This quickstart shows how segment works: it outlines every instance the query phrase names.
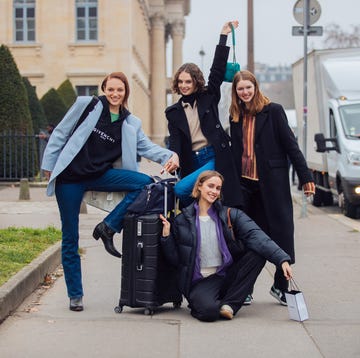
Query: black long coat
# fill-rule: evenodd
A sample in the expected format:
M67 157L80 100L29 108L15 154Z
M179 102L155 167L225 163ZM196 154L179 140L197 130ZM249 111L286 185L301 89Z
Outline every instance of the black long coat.
M299 147L293 132L289 126L285 112L281 105L274 103L269 103L261 112L256 115L255 126L255 139L254 144L260 188L268 228L267 233L281 248L291 256L293 262L295 262L294 245L294 237L293 208L290 188L288 160L289 158L298 175L299 179L301 185L308 182L313 181L312 175L307 166L306 161ZM232 142L232 148L237 168L241 177L241 171L243 147L243 132L242 130L243 122L241 118L240 121L236 123L230 120L230 127Z
M231 153L230 142L230 138L223 128L219 119L218 106L221 94L220 87L223 81L229 50L227 46L217 45L212 66L210 72L208 84L206 91L202 93L197 93L196 98L201 129L209 144L213 146L215 151L215 169L223 175L225 180L223 186L223 200L225 204L234 207L238 206L241 200L241 193L239 185L239 180ZM167 108L165 112L168 121L169 137L169 149L177 153L180 159L181 177L185 177L194 171L192 156L192 145L190 132L185 112L182 105L182 97L178 102Z

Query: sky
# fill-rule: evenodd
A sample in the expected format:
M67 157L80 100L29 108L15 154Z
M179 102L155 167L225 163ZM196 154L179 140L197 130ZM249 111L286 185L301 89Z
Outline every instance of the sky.
M241 65L246 65L247 59L247 0L191 0L191 10L189 15L185 17L186 25L183 49L183 56L184 62L193 62L202 67L204 74L208 73L215 47L218 42L221 29L226 21L238 19L240 23L235 33L236 41L236 56ZM253 0L254 6L254 61L271 65L291 65L304 55L304 41L303 36L292 36L292 26L301 26L294 18L293 9L298 0ZM321 16L312 26L323 26L324 30L330 23L335 23L348 33L352 31L351 25L360 25L360 0L317 0L321 8ZM317 49L324 48L324 36L310 36L308 40L308 49ZM206 55L202 58L199 53L202 48ZM231 45L230 35L226 44Z

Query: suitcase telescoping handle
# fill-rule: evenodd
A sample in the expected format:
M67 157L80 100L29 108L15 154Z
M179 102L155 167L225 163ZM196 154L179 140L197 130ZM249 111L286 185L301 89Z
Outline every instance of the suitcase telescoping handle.
M166 183L164 186L164 212L163 214L166 219L168 212L168 186L170 185L174 185L167 182ZM174 194L174 209L176 213L176 197ZM176 171L174 175L176 181L178 181L178 175Z
M166 219L167 215L167 206L168 202L167 204L168 191L167 188L168 184L167 182L164 186L164 211L163 215Z

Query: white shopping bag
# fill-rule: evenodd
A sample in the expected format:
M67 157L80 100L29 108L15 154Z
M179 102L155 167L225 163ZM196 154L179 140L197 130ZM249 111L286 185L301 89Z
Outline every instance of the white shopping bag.
M290 291L285 293L287 304L290 319L302 322L303 321L309 318L308 312L303 293L299 289L293 279L291 279L290 284Z

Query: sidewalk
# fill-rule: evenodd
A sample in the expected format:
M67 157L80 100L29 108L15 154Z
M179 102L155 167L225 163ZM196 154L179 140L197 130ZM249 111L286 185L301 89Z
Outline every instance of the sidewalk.
M114 310L120 295L121 260L108 255L100 242L95 241L91 235L94 226L107 214L88 205L88 213L80 216L80 245L85 251L82 261L85 311L78 313L69 311L64 280L60 276L49 289L38 289L26 299L12 315L0 325L0 356L8 358L38 357L101 357L152 358L255 357L290 357L294 358L337 357L360 357L360 221L348 219L337 213L327 213L307 204L307 217L301 218L301 202L299 193L294 193L295 201L294 209L297 261L294 267L295 278L306 298L310 319L302 323L289 320L287 308L278 304L268 293L272 281L273 265L267 264L255 286L253 305L242 308L232 321L220 321L213 323L202 323L192 318L185 304L178 310L173 310L171 304L163 306L152 316L143 316L143 310L124 307L123 313L117 315ZM30 202L18 202L19 188L0 189L0 227L15 226L45 227L49 225L60 226L55 198L46 198L44 188L30 188ZM146 172L157 173L147 162L141 164ZM115 240L116 245L121 251L121 235L116 235Z

